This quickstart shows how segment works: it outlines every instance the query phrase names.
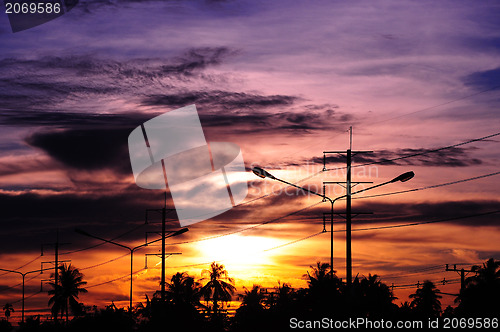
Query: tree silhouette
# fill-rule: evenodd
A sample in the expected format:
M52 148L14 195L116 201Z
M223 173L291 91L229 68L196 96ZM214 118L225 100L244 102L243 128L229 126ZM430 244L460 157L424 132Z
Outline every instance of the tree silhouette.
M6 319L7 317L7 321L9 320L11 313L15 311L11 303L6 303L3 308Z
M387 316L393 313L398 308L392 301L396 299L387 285L381 282L378 275L373 275L369 274L368 277L360 278L356 277L352 285L352 298L353 309L357 315L375 317Z
M306 297L307 306L310 307L312 312L318 317L333 312L338 313L338 308L341 304L340 301L341 295L342 283L336 275L336 270L333 271L333 280L332 278L330 265L327 263L322 263L318 261L315 266L310 266L311 271L307 271L307 273L302 276L306 278L308 285L308 291Z
M439 315L441 311L441 304L439 299L443 296L438 295L439 290L436 287L432 281L426 280L420 289L417 289L415 293L408 296L412 299L411 306L415 311L418 316L423 317L435 317Z
M201 290L200 284L194 280L194 278L190 276L185 272L178 272L172 276L170 283L167 283L166 296L167 300L171 301L174 306L185 308L189 310L196 310L196 308L200 306Z
M146 305L145 305L141 302L136 306L135 311L136 315L141 318L150 318L151 314L151 302L147 294L145 294L146 300Z
M254 331L260 328L264 325L266 320L265 303L265 297L260 286L254 284L251 290L245 289L245 293L240 295L242 299L242 302L235 315L232 328L236 331Z
M206 301L211 301L212 305L211 309L213 314L217 315L219 312L219 302L226 302L230 301L234 292L236 288L234 285L234 280L228 276L227 270L225 270L224 265L220 265L215 262L212 262L209 270L204 270L202 274L208 275L208 282L201 288L201 292L203 296Z
M87 282L83 281L84 276L78 269L73 267L71 265L62 264L58 269L59 277L58 275L59 282L57 286L54 282L48 284L54 288L47 293L52 296L49 300L48 304L52 306L51 310L53 315L56 316L60 311L61 319L66 312L66 322L68 321L69 309L75 314L81 310L81 306L77 300L80 293L87 293L86 289L82 288Z
M465 281L465 288L461 290L460 294L456 301L460 303L457 309L457 313L460 315L471 315L483 317L490 315L497 315L500 311L500 306L499 302L500 298L500 261L495 261L492 257L488 261L481 266L473 266L471 270L477 274L474 276L468 277Z
M242 294L242 300L241 307L248 308L252 310L253 311L259 311L264 309L264 296L259 285L253 285L252 289L251 290L245 289L245 294Z

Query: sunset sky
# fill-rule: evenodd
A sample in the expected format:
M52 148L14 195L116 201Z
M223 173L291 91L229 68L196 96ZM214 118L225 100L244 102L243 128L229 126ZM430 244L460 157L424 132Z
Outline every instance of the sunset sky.
M73 232L76 226L94 235L132 246L144 244L146 232L160 231L161 215L150 213L150 223L145 226L145 210L163 207L163 191L139 188L134 182L126 140L133 129L157 115L195 103L207 142L233 142L240 146L247 170L239 179L248 182L248 196L240 205L218 216L189 227L189 232L168 240L167 252L182 252L167 259L167 277L180 270L199 278L212 260L224 264L240 292L256 283L269 288L285 281L295 287L306 287L303 275L316 261L330 261L330 235L322 234L323 214L331 207L319 197L303 195L276 181L258 178L249 170L256 165L283 179L322 192L322 181L345 181L344 158L328 154L327 171L323 172L323 151L348 149L349 129L352 125L353 149L374 151L354 156L353 180L381 183L412 169L416 175L410 182L390 184L353 197L353 211L374 213L353 219L353 275L378 274L387 285L410 285L427 280L455 280L448 285L437 284L442 292L459 293L458 274L444 271L445 263L468 267L500 256L499 198L500 126L500 4L496 1L214 1L82 1L62 17L25 31L12 33L6 14L0 20L1 55L0 62L0 268L29 272L54 259L53 247L44 246L44 256L40 257L41 244L54 243L59 229L61 259L68 260L84 274L89 292L80 298L86 304L128 306L129 262L128 250L107 244L88 248L101 243ZM148 255L148 269L144 269L146 253L159 253L159 246L150 246L134 253L134 304L159 289L160 259ZM0 306L11 301L20 316L21 275L0 273ZM26 276L26 310L47 309L47 285L39 295L40 281L50 274ZM334 267L338 276L345 279L345 219L335 216ZM405 302L416 286L395 288L396 303ZM342 187L327 186L327 194L332 198L345 194ZM175 212L168 213L168 228L178 229ZM345 200L334 205L339 212L345 211ZM442 303L453 304L454 297L443 295ZM414 191L374 197L369 196L409 190ZM403 227L379 228L415 223L421 224Z

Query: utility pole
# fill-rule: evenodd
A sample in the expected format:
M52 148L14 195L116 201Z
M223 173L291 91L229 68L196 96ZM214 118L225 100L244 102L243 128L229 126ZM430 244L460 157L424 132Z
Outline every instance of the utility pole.
M346 159L346 182L325 182L323 184L333 183L340 184L345 183L346 195L346 279L347 287L350 288L352 281L352 245L351 247L352 238L351 234L352 230L352 213L351 204L352 188L356 185L362 183L373 183L371 182L352 182L351 170L352 158L357 154L374 152L372 151L352 151L352 125L349 130L349 149L346 151L324 151L324 170L326 170L326 154L341 154L345 153Z
M164 204L162 209L146 209L146 223L148 223L148 212L151 211L160 212L162 217L162 222L161 239L162 245L161 243L162 249L161 257L162 263L161 276L161 280L160 284L161 288L161 302L164 303L165 301L165 260L166 254L165 250L166 228L166 217L167 211L175 211L175 209L167 209L166 205L167 201L167 194L165 191L164 196Z
M0 271L4 271L18 274L22 276L22 318L21 322L24 323L25 309L25 276L28 274L34 273L36 272L40 272L40 274L45 270L52 269L50 268L46 269L42 269L38 270L30 271L24 273L14 270L12 270L0 268Z
M54 246L54 261L47 261L41 262L41 271L43 271L43 264L50 263L54 263L54 282L55 286L54 291L57 292L58 290L58 283L59 281L58 274L59 263L68 262L70 262L70 260L59 261L59 246L63 245L67 245L71 243L60 243L59 240L59 231L57 228L56 237L56 242L54 243L50 243L42 244L41 247L41 256L44 256L44 249L43 251L44 246ZM57 313L54 317L54 320L57 321Z
M165 231L166 209L166 192L165 195L165 203L163 208L162 209L162 255L161 257L162 261L161 282L161 298L162 306L165 302L165 253Z
M465 273L470 273L475 272L477 271L469 270L465 270L464 268L458 269L457 270L456 264L453 265L453 269L451 269L449 268L449 264L446 264L446 268L445 271L447 271L460 272L461 282L461 291L459 292L463 293L462 292L465 288Z

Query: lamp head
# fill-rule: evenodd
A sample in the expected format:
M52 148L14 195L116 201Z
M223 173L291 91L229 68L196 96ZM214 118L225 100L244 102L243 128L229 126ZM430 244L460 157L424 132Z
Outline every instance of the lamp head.
M261 178L265 178L267 177L273 179L275 179L275 177L268 172L263 169L259 167L254 167L252 170L252 172L256 175Z
M415 175L416 174L412 171L410 171L402 174L390 181L391 183L401 181L399 182L404 182L408 181L414 177Z

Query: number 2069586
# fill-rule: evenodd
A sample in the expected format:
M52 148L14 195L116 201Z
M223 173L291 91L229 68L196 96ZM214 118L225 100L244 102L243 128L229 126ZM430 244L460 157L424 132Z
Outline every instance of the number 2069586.
M50 2L6 2L5 5L5 13L8 14L59 14L61 11L61 4L57 2L54 3Z

